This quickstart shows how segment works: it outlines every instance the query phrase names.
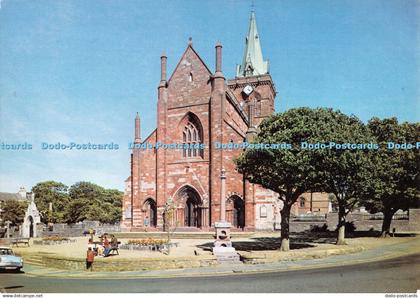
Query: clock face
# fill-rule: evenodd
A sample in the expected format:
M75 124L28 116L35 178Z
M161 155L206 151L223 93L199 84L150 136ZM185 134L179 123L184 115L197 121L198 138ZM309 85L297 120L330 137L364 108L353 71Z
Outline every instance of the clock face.
M252 86L248 85L244 87L243 91L248 97L253 91L253 90Z

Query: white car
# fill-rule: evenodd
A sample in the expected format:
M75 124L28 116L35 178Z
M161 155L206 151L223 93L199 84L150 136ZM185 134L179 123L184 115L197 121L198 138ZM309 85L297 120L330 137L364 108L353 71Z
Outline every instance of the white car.
M15 255L12 249L8 247L0 247L0 269L12 270L19 271L23 268L23 259L20 257Z

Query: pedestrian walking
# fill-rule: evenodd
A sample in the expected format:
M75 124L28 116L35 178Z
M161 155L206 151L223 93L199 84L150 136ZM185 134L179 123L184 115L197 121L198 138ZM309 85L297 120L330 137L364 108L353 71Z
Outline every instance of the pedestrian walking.
M147 232L148 228L148 227L150 223L148 216L147 215L144 219L144 220L143 224L144 222L145 232Z
M92 271L92 266L94 261L94 257L95 257L94 253L91 247L88 247L86 261L86 269Z

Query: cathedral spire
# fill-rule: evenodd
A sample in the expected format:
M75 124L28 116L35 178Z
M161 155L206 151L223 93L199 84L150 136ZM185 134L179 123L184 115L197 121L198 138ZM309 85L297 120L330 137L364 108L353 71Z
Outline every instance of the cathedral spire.
M264 61L261 48L259 36L257 29L255 13L254 11L251 11L250 24L248 34L246 38L246 41L243 59L241 65L237 65L236 76L241 77L252 76L266 74L269 72L269 65L268 61Z

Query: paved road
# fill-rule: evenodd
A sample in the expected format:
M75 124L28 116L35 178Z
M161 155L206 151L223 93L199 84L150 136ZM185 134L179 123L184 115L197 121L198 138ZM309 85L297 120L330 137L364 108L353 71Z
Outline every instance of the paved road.
M72 279L33 277L23 274L4 273L0 274L0 288L7 292L45 293L50 292L385 292L416 292L420 287L420 254L379 262L330 268L302 270L272 273L250 274L240 274L228 276L185 278L185 277L162 279L151 278L123 279Z

